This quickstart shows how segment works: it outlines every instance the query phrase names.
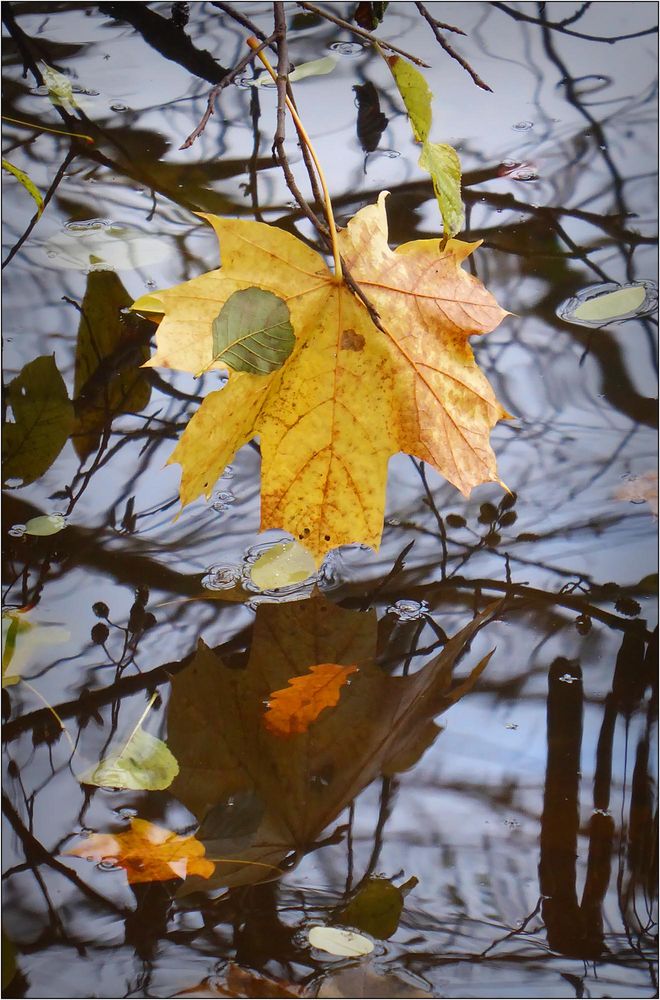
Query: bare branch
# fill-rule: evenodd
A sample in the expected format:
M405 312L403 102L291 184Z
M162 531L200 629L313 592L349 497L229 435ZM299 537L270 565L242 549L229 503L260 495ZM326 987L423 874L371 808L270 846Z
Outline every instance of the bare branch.
M458 53L453 48L441 34L440 27L447 27L440 22L435 20L425 6L420 2L416 2L415 5L417 9L431 27L438 42L447 54L461 65L471 77L473 81L477 86L486 91L492 93L492 88L482 80L467 61Z
M316 14L346 30L366 39L372 44L391 51L403 56L419 66L430 68L429 64L410 53L400 48L387 40L379 38L370 32L327 12L313 4L300 1L297 5L310 12Z

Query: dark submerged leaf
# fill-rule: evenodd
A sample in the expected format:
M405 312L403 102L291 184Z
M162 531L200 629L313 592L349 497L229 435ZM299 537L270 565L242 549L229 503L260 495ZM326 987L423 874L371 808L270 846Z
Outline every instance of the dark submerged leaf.
M282 366L293 350L295 339L286 303L271 292L254 287L235 292L226 302L212 326L214 362L225 364L233 370L255 374L269 374Z

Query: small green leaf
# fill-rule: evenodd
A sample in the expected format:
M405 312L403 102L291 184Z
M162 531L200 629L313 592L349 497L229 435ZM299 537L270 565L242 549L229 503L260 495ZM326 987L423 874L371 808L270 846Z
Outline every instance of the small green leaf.
M641 284L637 285L632 284L614 291L592 297L581 303L574 311L571 318L582 322L591 323L607 322L637 311L645 300L647 294L645 286Z
M303 581L314 575L316 571L316 566L313 556L301 545L296 540L275 545L264 552L253 564L250 571L251 580L261 591L276 589L292 585Z
M271 292L254 287L232 293L212 324L213 340L213 360L210 364L219 363L234 370L254 374L268 374L280 368L292 352L295 342L295 338L286 303Z
M9 611L2 614L2 634L3 638L2 661L2 683L3 687L18 683L33 659L33 652L40 646L51 646L67 642L71 634L64 626L53 623L40 623L27 621L23 612Z
M375 877L367 880L359 889L355 895L337 916L338 922L361 930L373 937L383 940L388 939L397 930L404 903L404 896L401 889L395 886L387 879ZM417 879L406 882L406 891L410 891Z
M416 140L425 143L429 136L432 120L432 109L431 104L433 96L423 75L409 62L398 56L386 57L386 58L406 108Z
M72 431L74 418L73 407L68 396L65 384L52 356L42 356L27 364L6 389L6 401L13 414L13 422L4 423L2 430L2 468L3 482L20 478L22 486L32 483L47 471L58 455Z
M6 159L2 157L2 168L14 176L22 185L31 196L37 205L37 215L40 216L44 208L44 203L42 195L27 173L18 168Z
M44 515L29 519L25 526L25 534L36 536L49 536L58 533L66 527L67 521L64 515L56 513L51 515Z
M359 957L371 953L374 948L374 943L362 935L342 928L321 926L319 925L309 928L308 937L311 946L333 955L343 957Z
M464 213L461 195L461 169L460 160L454 148L446 144L431 143L427 141L423 146L418 164L431 175L435 192L439 205L443 221L444 235L452 238L461 230L464 220Z
M110 755L78 777L81 783L104 787L152 791L167 789L179 772L178 763L165 743L147 732L139 724L119 752Z

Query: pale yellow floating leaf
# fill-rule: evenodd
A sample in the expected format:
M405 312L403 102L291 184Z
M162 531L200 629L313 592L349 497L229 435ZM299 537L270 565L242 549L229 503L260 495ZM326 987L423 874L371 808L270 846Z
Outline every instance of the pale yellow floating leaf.
M647 293L644 285L629 285L618 290L591 297L576 307L571 318L583 322L592 323L612 321L628 314L636 312L644 303Z
M25 526L25 534L36 536L48 536L56 534L63 530L67 524L67 520L64 515L57 513L56 514L44 515L29 519Z
M308 77L326 75L334 71L337 65L337 59L331 56L326 56L321 58L303 63L297 66L294 70L289 73L289 82L298 82ZM275 85L269 73L263 72L254 80L246 81L252 86L259 86L269 85L274 87Z
M370 954L374 949L374 943L368 938L355 932L342 928L317 925L310 928L308 934L309 943L315 948L336 956L354 958Z
M428 139L432 122L432 100L433 96L423 75L411 63L399 56L394 55L386 59L405 105L415 137L420 142L424 142Z
M290 586L308 579L316 572L316 564L310 553L300 544L295 540L274 545L257 558L250 570L250 576L253 583L262 591L271 590Z

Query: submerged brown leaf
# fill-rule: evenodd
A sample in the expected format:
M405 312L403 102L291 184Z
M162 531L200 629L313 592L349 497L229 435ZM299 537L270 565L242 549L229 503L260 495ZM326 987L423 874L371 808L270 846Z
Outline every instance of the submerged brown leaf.
M343 609L319 596L300 603L270 604L258 606L248 665L243 669L230 668L201 642L193 661L174 677L168 720L168 741L181 769L170 790L195 814L213 842L212 853L218 864L212 885L235 885L276 877L283 859L293 852L300 857L365 785L403 759L408 767L430 741L426 737L433 719L471 688L489 659L485 657L458 688L451 683L454 664L468 642L495 615L498 604L485 611L454 636L440 654L419 671L408 677L388 677L375 663L377 614ZM319 716L309 730L285 741L264 727L264 704L273 692L320 663L357 666L335 707ZM249 820L238 834L222 822L217 803L244 803ZM419 746L419 731L425 731L425 743Z

